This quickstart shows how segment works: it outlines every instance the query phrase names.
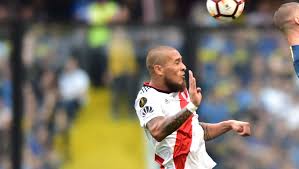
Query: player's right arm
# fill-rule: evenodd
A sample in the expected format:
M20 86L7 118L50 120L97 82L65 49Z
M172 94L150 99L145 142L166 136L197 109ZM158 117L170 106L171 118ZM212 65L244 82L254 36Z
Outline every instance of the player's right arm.
M153 137L159 142L178 129L192 114L187 108L183 108L180 112L172 116L163 116L157 117L149 121L146 125L150 132Z
M175 131L191 116L193 111L198 107L201 101L202 97L202 96L200 92L200 88L196 88L196 81L193 75L192 71L189 71L189 93L191 101L187 106L174 115L170 116L162 116L156 117L150 120L146 125L151 134L156 140L160 142L161 141L169 135Z

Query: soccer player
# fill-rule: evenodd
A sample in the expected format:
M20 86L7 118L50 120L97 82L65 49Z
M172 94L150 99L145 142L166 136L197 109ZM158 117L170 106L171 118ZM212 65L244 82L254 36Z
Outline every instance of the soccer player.
M202 100L201 89L196 86L196 80L193 75L192 71L189 71L189 91L187 90L185 82L185 75L186 67L183 62L180 53L174 48L166 46L160 46L150 50L146 59L146 65L150 75L150 81L145 83L139 92L135 102L135 108L141 125L144 129L147 136L150 141L154 146L155 154L155 161L159 163L162 169L212 169L216 164L206 152L205 141L210 140L231 130L235 131L242 136L246 136L250 135L250 124L247 122L232 120L225 121L214 124L200 123L197 116L196 111Z
M299 78L299 3L295 2L289 2L291 3L286 3L281 5L279 9L275 12L273 20L274 20L274 24L281 30L286 37L291 48L292 57L293 59L293 64L297 75Z

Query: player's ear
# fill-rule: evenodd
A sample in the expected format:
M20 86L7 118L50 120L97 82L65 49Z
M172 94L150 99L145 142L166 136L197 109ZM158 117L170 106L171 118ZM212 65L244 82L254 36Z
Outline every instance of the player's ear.
M299 25L299 17L295 17L295 23Z
M154 72L158 75L163 75L163 67L160 65L154 65L153 68L154 68Z

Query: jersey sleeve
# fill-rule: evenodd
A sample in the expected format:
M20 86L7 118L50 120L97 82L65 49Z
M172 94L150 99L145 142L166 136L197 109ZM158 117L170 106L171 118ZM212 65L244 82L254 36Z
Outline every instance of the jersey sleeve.
M140 122L140 124L142 127L146 127L146 124L151 120L156 117L163 116L165 116L162 111L162 109L161 102L159 102L159 98L155 98L155 95L151 95L147 94L148 95L141 95L138 97L137 98L135 102L135 109Z

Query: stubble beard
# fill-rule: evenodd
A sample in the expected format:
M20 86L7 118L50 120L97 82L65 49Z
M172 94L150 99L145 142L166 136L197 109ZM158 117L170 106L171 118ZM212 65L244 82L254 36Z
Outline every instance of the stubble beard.
M168 88L171 92L183 92L185 90L186 86L186 81L184 80L185 81L181 84L174 82L168 78L166 76L165 78L165 83Z

